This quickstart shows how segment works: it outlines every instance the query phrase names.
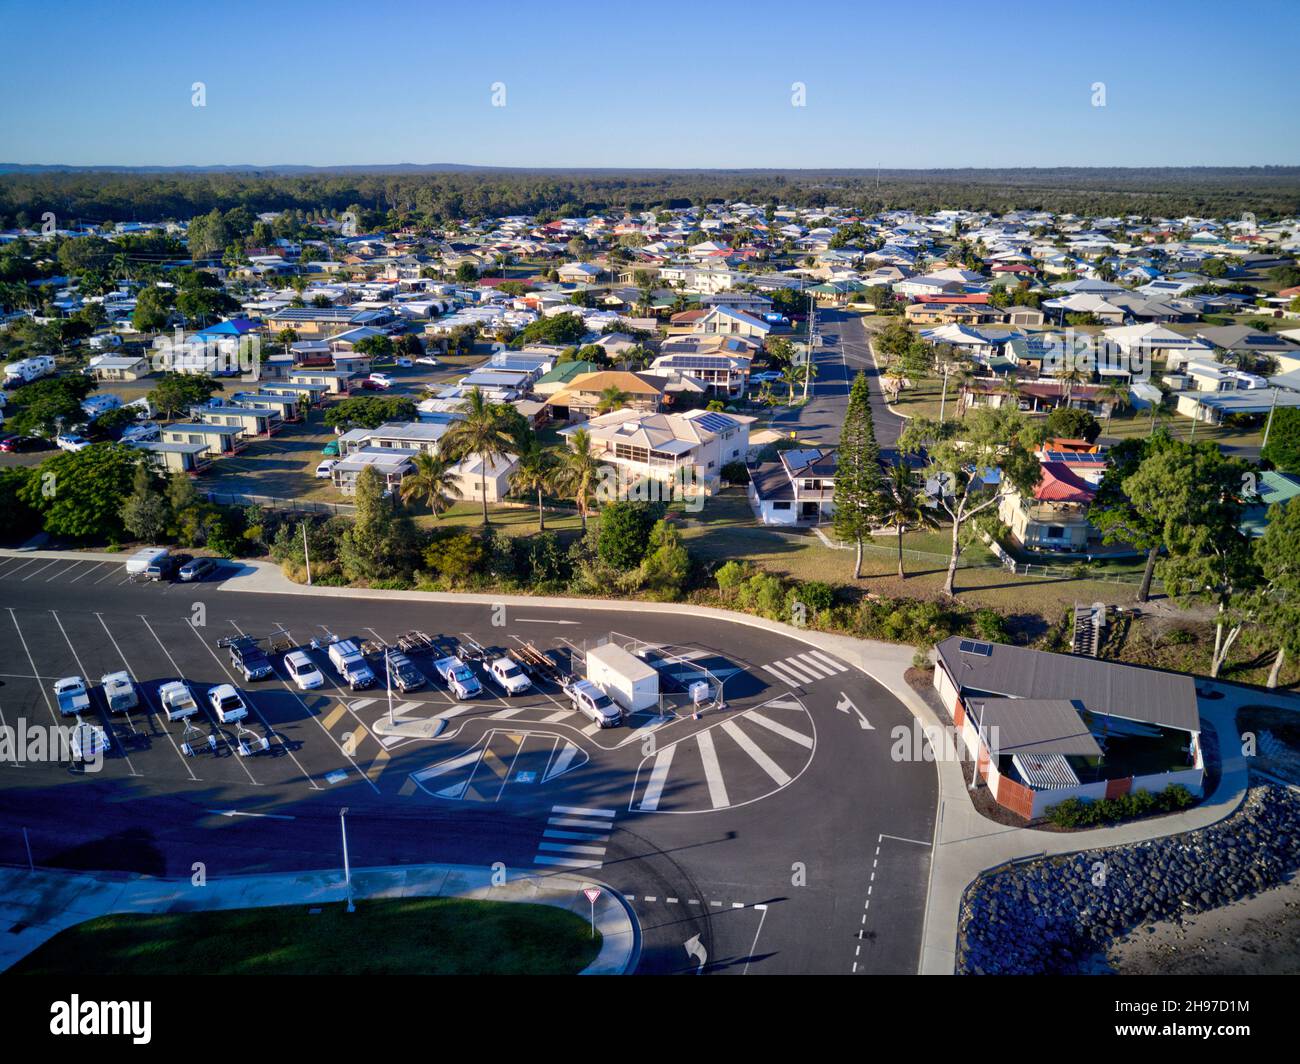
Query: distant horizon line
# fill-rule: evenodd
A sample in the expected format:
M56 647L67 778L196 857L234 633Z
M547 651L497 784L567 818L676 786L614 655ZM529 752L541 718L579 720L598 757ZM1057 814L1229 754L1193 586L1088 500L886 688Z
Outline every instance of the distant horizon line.
M1133 171L1183 171L1222 172L1267 170L1300 172L1300 163L1096 165L1053 164L982 166L726 166L609 166L456 163L452 162L339 163L321 164L284 162L272 164L232 163L173 164L157 163L96 163L92 164L0 162L0 173L83 172L129 172L152 173L197 172L389 172L397 170L415 172L484 172L505 171L551 173L636 173L671 174L682 173L755 174L912 174L1087 171L1096 172Z

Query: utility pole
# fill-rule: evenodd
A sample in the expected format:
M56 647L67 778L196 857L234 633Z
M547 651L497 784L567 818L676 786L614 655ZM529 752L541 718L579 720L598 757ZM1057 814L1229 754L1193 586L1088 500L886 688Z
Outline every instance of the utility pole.
M306 568L307 582L310 587L312 583L309 554L309 549L307 531L307 523L304 519L302 523L305 562Z
M1275 386L1272 390L1272 399L1261 446L1261 450L1267 447L1273 417L1276 406L1278 395L1280 389Z
M815 295L810 291L809 296L809 322L807 348L807 360L805 368L803 397L806 401L808 397L813 368L813 346L815 311Z

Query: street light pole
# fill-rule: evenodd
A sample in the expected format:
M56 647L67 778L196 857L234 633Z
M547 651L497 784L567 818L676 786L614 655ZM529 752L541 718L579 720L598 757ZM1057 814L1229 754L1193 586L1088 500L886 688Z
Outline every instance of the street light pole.
M385 665L389 723L391 727L394 723L391 672L391 648L385 647L384 653Z
M310 564L308 539L307 530L307 523L304 519L302 523L302 528L304 548L304 554L306 569L307 583L310 587L312 583Z
M355 908L352 893L345 817L349 807L342 807L340 811L340 822L342 838L347 908L347 913L355 913Z
M1279 389L1275 387L1272 390L1272 399L1261 446L1261 450L1267 447L1270 432L1277 401Z

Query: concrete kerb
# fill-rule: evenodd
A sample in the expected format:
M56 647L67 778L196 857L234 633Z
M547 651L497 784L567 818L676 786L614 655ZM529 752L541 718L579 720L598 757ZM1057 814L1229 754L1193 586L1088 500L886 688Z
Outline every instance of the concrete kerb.
M1192 810L1126 825L1058 835L998 825L984 818L971 803L959 761L934 758L939 786L919 971L923 974L951 974L954 970L961 899L967 886L979 875L1008 861L1116 846L1205 827L1233 813L1244 797L1248 778L1243 758L1224 759L1220 781L1214 793ZM713 607L645 601L385 590L300 585L288 579L274 562L248 562L218 584L222 590L249 593L314 595L354 598L655 613L686 613L768 630L836 654L893 693L924 726L943 727L936 714L903 677L915 651L910 647L809 630L769 619ZM1232 696L1220 704L1202 703L1204 715L1222 736L1236 709L1251 702L1278 702L1296 706L1294 696L1270 695L1221 681L1202 684ZM125 560L122 554L0 551L0 556L14 554L75 560Z
M235 876L209 880L201 890L188 881L105 873L79 873L8 868L0 870L0 915L19 930L0 939L0 971L8 968L61 931L94 918L115 914L166 913L340 903L346 899L346 889L338 870ZM600 952L581 975L618 975L633 972L640 957L641 933L634 912L621 896L606 884L565 874L543 876L523 875L494 886L492 870L474 866L446 865L416 865L356 869L352 875L353 899L443 897L548 905L573 912L587 922L592 910L582 891L595 886L603 892L595 907L596 926L602 936Z

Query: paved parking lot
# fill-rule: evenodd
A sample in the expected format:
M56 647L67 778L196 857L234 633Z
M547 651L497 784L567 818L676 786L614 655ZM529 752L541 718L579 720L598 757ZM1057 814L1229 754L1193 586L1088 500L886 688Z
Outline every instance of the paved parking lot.
M424 860L503 866L519 876L584 870L632 899L647 928L641 971L693 971L684 943L698 933L709 949L708 971L914 971L933 814L933 769L890 762L888 725L907 716L890 694L838 660L782 636L683 616L561 611L544 604L513 611L499 628L487 606L238 593L237 567L201 584L140 584L126 577L122 562L0 555L0 627L11 650L0 670L0 723L59 722L52 684L76 673L95 684L107 673L126 669L137 682L144 704L130 713L110 714L97 687L92 693L92 717L114 740L100 773L80 773L64 762L0 767L0 861L22 862L29 841L37 863L186 875L196 859L216 875L257 869L331 867L338 859L338 810L347 806L354 865ZM332 636L392 643L412 628L440 638L439 657L464 640L502 648L531 643L579 669L585 648L612 638L645 652L660 673L665 705L632 715L622 727L601 729L576 711L551 680L520 696L505 696L476 664L484 695L461 703L434 676L432 651L409 655L430 682L404 696L379 686L355 692L344 687L318 643ZM245 634L267 637L282 629L309 654L325 678L324 687L303 693L288 679L281 654L270 654L275 675L248 684L235 674L220 639ZM159 709L158 687L178 677L187 680L204 709L190 724L168 721ZM247 694L251 716L240 725L218 723L205 704L209 689L230 682ZM704 671L725 682L726 706L694 716L685 691ZM847 697L873 721L871 731L837 707ZM880 837L915 840L869 857Z

